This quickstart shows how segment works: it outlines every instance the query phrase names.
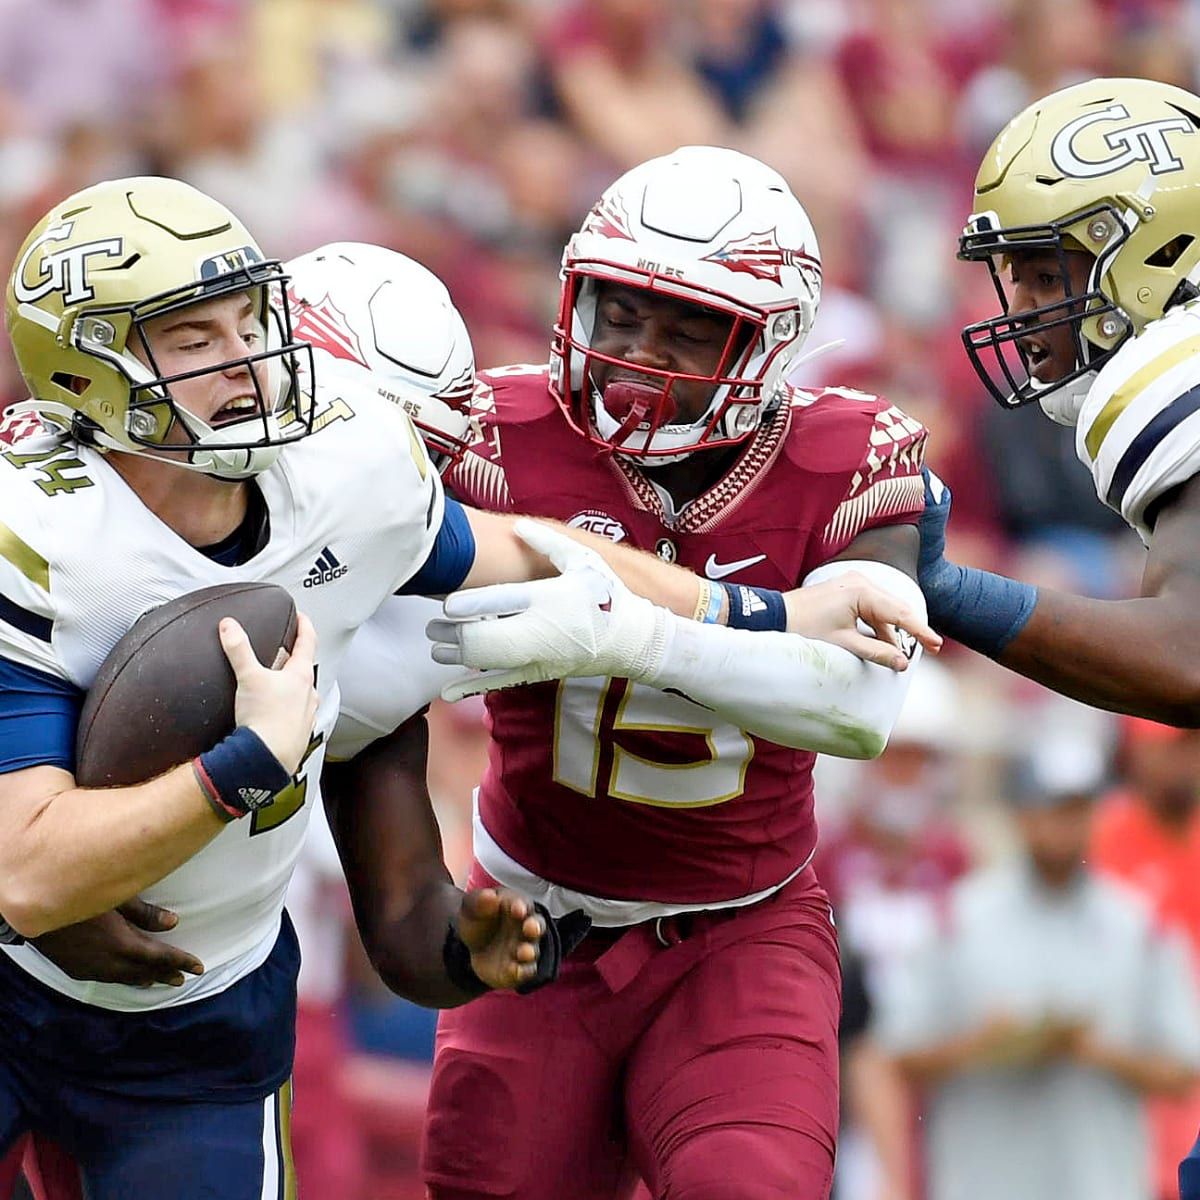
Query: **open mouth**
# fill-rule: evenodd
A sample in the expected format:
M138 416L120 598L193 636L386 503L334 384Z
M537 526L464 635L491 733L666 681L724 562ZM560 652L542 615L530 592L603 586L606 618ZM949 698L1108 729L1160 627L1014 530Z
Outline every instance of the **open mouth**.
M1050 349L1042 343L1033 339L1022 339L1019 344L1021 352L1029 372L1030 377L1040 382L1051 382L1050 376L1052 369L1052 355Z
M261 410L257 396L245 396L234 398L222 406L211 418L209 424L214 427L233 424L250 417L260 415Z

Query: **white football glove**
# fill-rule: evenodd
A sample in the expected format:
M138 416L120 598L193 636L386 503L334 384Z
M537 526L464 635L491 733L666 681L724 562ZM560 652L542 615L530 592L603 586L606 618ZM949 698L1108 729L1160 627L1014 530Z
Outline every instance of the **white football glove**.
M557 577L527 582L502 584L452 593L443 604L445 618L431 621L426 628L435 662L473 667L476 672L444 686L441 694L448 702L506 687L574 676L612 676L640 680L656 672L666 651L668 613L627 588L598 553L545 524L523 518L514 523L514 532L536 551L546 556L562 572Z

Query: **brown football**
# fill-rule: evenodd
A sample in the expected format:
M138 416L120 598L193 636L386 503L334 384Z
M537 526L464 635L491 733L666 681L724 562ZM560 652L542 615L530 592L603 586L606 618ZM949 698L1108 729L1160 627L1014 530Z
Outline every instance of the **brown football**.
M290 650L296 635L296 608L288 590L266 582L240 582L214 586L186 594L144 614L115 646L101 666L83 704L76 735L76 780L85 787L126 786L146 781L208 749L234 729L235 678L220 643L217 628L221 617L234 617L246 631L260 662L272 665L281 647Z

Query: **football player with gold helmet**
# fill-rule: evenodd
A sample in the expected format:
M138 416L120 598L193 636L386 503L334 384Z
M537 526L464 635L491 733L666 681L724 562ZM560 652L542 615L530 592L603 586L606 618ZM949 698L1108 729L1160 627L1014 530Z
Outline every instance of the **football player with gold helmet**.
M1149 549L1141 598L1122 602L1092 600L1020 584L950 564L942 556L948 497L940 480L929 478L921 580L936 628L1022 674L1093 705L1181 725L1200 725L1200 655L1190 655L1200 597L1200 542L1194 534L1200 511L1200 292L1200 98L1172 86L1140 79L1097 79L1056 92L1025 109L997 136L976 177L974 209L960 241L959 258L985 264L994 279L1003 312L962 331L967 351L990 393L1007 408L1036 402L1051 419L1075 426L1077 454L1093 476L1098 495L1136 530Z
M6 296L6 324L40 427L0 458L0 679L0 790L5 814L0 891L0 1010L11 1033L0 1050L0 1147L28 1128L56 1137L79 1163L89 1195L254 1196L290 1188L287 1109L298 954L282 903L317 791L324 746L337 713L336 667L359 622L428 563L445 530L463 535L410 420L398 407L363 390L331 396L312 384L311 347L294 337L285 274L225 207L175 179L137 178L98 183L57 204L30 233L15 259ZM221 636L237 680L238 730L203 755L143 784L95 792L75 784L73 744L80 699L113 645L144 611L198 587L238 580L268 580L293 590L304 607L291 657L276 671L259 664L236 624ZM88 981L41 953L41 935L89 918L139 894L178 913L172 932L188 964L170 986ZM543 921L515 897L507 945L477 966L513 987L534 967ZM344 570L323 572L334 550Z
M1054 420L1074 427L1077 456L1092 474L1098 496L1139 534L1148 551L1139 598L1111 602L1067 594L950 563L943 555L950 494L938 478L928 475L920 576L934 627L1024 676L1092 705L1180 726L1200 725L1200 343L1200 96L1150 79L1093 79L1051 94L1019 113L995 139L976 176L974 208L960 241L959 258L988 265L1000 299L1001 313L962 330L967 353L992 396L1007 408L1035 402ZM1200 1142L1179 1168L1182 1200L1200 1200ZM1153 1058L1126 1056L1125 1070L1133 1086L1152 1088Z
M0 943L0 1012L9 1033L0 1045L0 1150L30 1127L57 1136L80 1163L89 1196L109 1200L136 1194L246 1198L289 1191L287 1109L298 950L282 902L318 789L325 746L337 715L339 665L358 627L396 591L425 594L554 574L553 566L518 535L513 517L470 511L447 497L409 415L369 386L300 387L310 349L293 327L286 275L224 206L178 180L143 177L98 183L59 202L33 229L18 252L6 292L6 325L41 429L0 456L0 808ZM291 658L277 671L259 664L236 623L221 635L238 683L239 729L200 757L140 785L94 791L75 784L73 746L80 699L114 644L146 610L199 587L244 580L272 581L293 591L304 613ZM171 936L202 967L169 986L87 982L67 974L26 940L93 917L138 894L179 914ZM458 967L506 989L532 979L546 926L517 896L506 910L512 932L488 955L462 945ZM691 616L703 593L694 576L646 555L576 530L634 587ZM430 939L434 973L454 980L440 950L452 909ZM451 1004L472 994L447 985Z

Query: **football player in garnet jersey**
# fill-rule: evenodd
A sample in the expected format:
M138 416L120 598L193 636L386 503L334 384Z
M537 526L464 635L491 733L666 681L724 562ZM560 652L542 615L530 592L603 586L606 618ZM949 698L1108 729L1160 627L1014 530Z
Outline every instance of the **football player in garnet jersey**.
M1048 417L1075 428L1076 454L1093 475L1098 496L1138 533L1148 550L1140 598L1107 602L1053 591L951 563L944 558L944 533L951 500L940 480L930 476L922 539L920 579L934 624L944 633L1038 683L1096 706L1180 726L1200 725L1200 644L1196 636L1200 597L1200 355L1200 244L1195 217L1200 197L1200 97L1172 86L1144 79L1096 79L1050 94L1019 113L989 148L976 178L974 208L959 243L959 258L988 264L1003 308L999 316L964 328L963 339L977 372L997 400L1008 409L1036 401ZM1200 1200L1200 1142L1179 1170L1183 1200Z
M98 183L58 203L26 237L7 284L5 322L41 429L0 456L0 718L0 914L0 1010L7 1032L0 1046L0 1151L28 1128L54 1136L79 1162L88 1196L103 1200L143 1195L254 1197L290 1188L287 1112L298 950L282 902L309 815L337 705L336 671L357 627L397 591L431 594L555 573L518 521L448 500L410 417L364 384L299 387L308 346L294 338L284 274L226 208L175 179L137 178ZM144 611L198 587L233 580L268 580L292 589L303 612L291 657L275 671L259 664L237 624L222 625L222 641L237 681L238 728L209 751L141 785L96 791L76 786L72 751L80 698L115 643ZM178 913L172 936L202 971L185 971L175 987L85 982L62 970L27 939L97 916L139 894ZM481 889L505 917L495 935L476 945L458 893L422 946L452 998L468 998L454 981L481 975L505 990L542 982L555 928L522 897ZM640 589L691 617L710 594L692 574L578 529L572 532ZM761 597L784 625L793 607L768 588ZM718 616L742 619L722 594ZM874 649L895 656L890 629ZM655 634L658 616L633 634Z
M434 1200L510 1195L527 1200L603 1200L628 1195L640 1173L656 1197L823 1197L830 1191L837 1123L838 953L828 905L810 864L816 838L811 773L815 751L863 757L879 753L900 707L907 676L777 630L774 591L801 605L862 574L914 606L924 428L881 399L842 389L797 392L784 382L813 323L822 270L813 228L783 179L763 163L726 149L691 146L633 169L610 186L566 248L550 365L482 371L473 404L479 434L445 474L450 488L478 506L557 519L682 563L734 603L740 630L705 625L710 600L701 596L694 623L643 607L602 563L553 531L530 529L530 539L568 568L556 588L537 585L460 592L430 629L438 660L482 669L442 693L488 692L492 761L477 795L472 882L515 885L559 917L581 909L593 924L553 985L518 1000L464 979L479 1000L442 1014L423 1152L423 1175ZM405 843L402 786L423 789L422 732L410 725L326 775L341 801L394 820L346 828L346 867L354 888L386 896L392 864L384 846ZM363 930L376 962L403 982L408 968L388 959L383 930ZM368 685L343 671L344 703L359 703ZM377 638L376 678L387 678L387 639ZM406 843L431 860L432 831Z
M337 245L291 264L296 272L286 301L295 315L296 331L323 343L315 392L321 403L312 425L336 430L358 412L370 412L375 401L409 410L431 446L452 451L466 429L467 420L458 405L464 371L470 373L469 344L442 287L412 262L369 247ZM508 987L520 983L522 992L553 977L564 948L557 922L546 922L544 915L521 917L512 898L505 910L519 935L513 940L502 927L493 931L497 892L491 888L473 889L467 897L449 884L442 874L427 873L411 881L411 896L421 901L399 911L389 906L375 918L388 937L412 944L402 946L406 963L418 962L421 970L422 997L428 1003L463 1003L483 983ZM207 971L203 973L194 937L186 932L192 916L188 906L181 906L179 929L182 948L174 950L156 941L157 955L146 954L147 938L139 940L132 925L122 925L120 916L111 913L68 929L37 937L29 944L11 952L27 956L13 962L32 964L52 981L54 990L85 986L93 1004L104 998L115 1001L131 995L156 1008L158 1025L163 1025L162 1009L171 1012L172 995L152 986L149 991L130 990L129 984L175 983L181 992L191 983L184 975L197 974L201 983L213 976L214 957L219 968L222 942L215 932L209 940L214 955L205 955ZM912 619L905 607L865 581L846 588L840 597L835 589L811 589L798 609L792 600L776 600L769 590L761 591L767 603L784 604L790 613L805 608L817 627L833 636L844 634L850 643L889 662L897 652L890 638L864 639L853 629L856 615L864 615L880 625L899 618L923 633L924 625ZM156 1157L154 1188L169 1187L173 1194L187 1194L182 1183L176 1184L176 1159L187 1162L187 1169L205 1180L219 1173L229 1194L241 1194L237 1188L262 1185L239 1149L243 1142L262 1145L263 1105L250 1102L247 1121L221 1135L227 1160L218 1164L202 1150L192 1155L183 1147L167 1151L169 1162ZM91 1141L78 1139L76 1127L67 1122L58 1131L80 1158L90 1187L101 1189L97 1194L115 1194L141 1173L151 1174L151 1164L137 1158L138 1146L122 1141L125 1150L119 1165L97 1167ZM223 993L218 979L212 1005L199 997L180 1008L190 1021L207 1020ZM110 960L97 968L95 926L108 921L107 931L117 948ZM156 1093L146 1099L169 1122L180 1112L174 1092L167 1096ZM334 495L362 515L370 515L371 505L354 502L352 481L343 478ZM318 564L302 575L305 585L316 577L319 586L334 586L347 572L327 572ZM390 899L406 881L396 881L398 857L387 864L389 892L372 894L368 899ZM337 485L337 458L303 474L322 477L330 487ZM278 1155L286 1156L286 1143L279 1141L275 1157L269 1156L259 1164L258 1175L279 1170ZM408 624L423 642L422 629L428 614L420 609L409 615ZM209 889L233 898L234 891L223 867L220 884L214 881ZM32 439L21 443L21 456L9 456L16 466L25 465L25 454L35 449ZM188 336L193 338L196 313L192 306L184 306ZM418 596L389 599L388 606L420 605ZM347 262L355 268L350 274L359 286L349 293L343 279ZM412 674L407 648L402 648L400 674ZM361 727L351 722L348 745L354 746L361 737ZM272 1012L272 1029L284 1038L289 1032ZM42 416L66 419L60 407L48 406ZM140 183L136 189L139 211L145 211L147 198ZM397 329L391 314L400 301L403 326ZM337 620L355 621L353 610L337 614L332 627L337 630ZM321 441L333 453L341 443L323 434ZM410 438L403 446L404 457L413 458L416 448ZM297 376L311 384L312 374L293 363ZM393 691L396 703L411 704L409 693ZM700 593L692 580L691 612L696 610ZM519 955L513 965L505 958L505 942ZM393 489L405 481L394 470L387 478ZM242 370L219 368L230 379L242 379ZM320 611L328 628L335 602ZM379 448L385 454L396 454L396 446L385 441ZM268 1097L265 1120L273 1121L273 1097ZM84 985L81 980L99 977L107 986ZM239 873L248 887L256 881L252 872ZM222 1064L205 1059L208 1069L222 1071ZM156 384L149 398L159 401L163 395ZM492 903L491 920L483 907L489 896ZM188 379L200 377L200 363L196 364ZM182 1053L185 1039L176 1039L175 1052ZM536 527L532 536L547 536L545 527ZM363 450L368 460L376 448L368 444ZM440 667L440 678L458 673ZM572 928L577 931L587 923L577 918ZM79 941L90 925L91 941ZM594 569L589 563L583 577L589 580ZM634 638L626 641L627 648L637 646L636 630ZM658 563L652 574L660 577L664 567ZM707 629L709 636L723 632L715 626ZM80 1092L78 1103L87 1104L86 1092ZM244 986L236 993L244 999L249 995ZM796 643L812 647L806 639L794 638ZM152 927L167 928L157 917ZM385 971L390 965L386 956L380 964ZM75 360L73 366L84 367L86 360ZM351 651L345 662L352 663L356 655ZM195 198L187 192L180 198L185 201ZM280 978L285 986L289 977L285 971ZM93 958L80 959L90 948ZM25 999L36 1000L41 993L33 993ZM255 564L257 556L252 555L246 566ZM254 1009L252 1004L246 1018L251 1021ZM229 1003L220 999L222 1013ZM191 289L184 287L184 294L192 298ZM673 581L678 570L668 569ZM96 463L101 479L108 479ZM158 237L138 230L140 236ZM168 320L176 310L167 308ZM146 923L145 912L136 919ZM316 603L305 595L305 604ZM371 483L369 474L360 482ZM536 933L536 939L520 949ZM403 305L416 307L411 313ZM348 593L340 597L345 605ZM320 561L328 562L327 552ZM113 1059L120 1068L121 1058Z

